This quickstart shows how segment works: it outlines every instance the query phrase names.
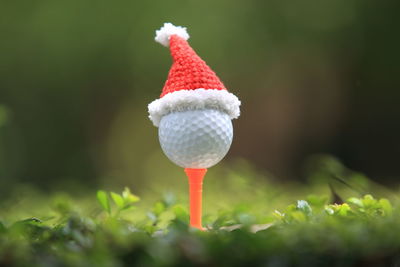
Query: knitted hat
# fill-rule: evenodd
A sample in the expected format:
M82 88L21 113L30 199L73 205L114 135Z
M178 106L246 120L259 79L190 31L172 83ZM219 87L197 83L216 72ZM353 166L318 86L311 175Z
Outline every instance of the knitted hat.
M173 63L162 91L160 98L150 103L148 107L149 113L149 117L154 125L158 127L160 121L163 116L173 112L200 109L216 109L227 113L232 120L240 116L240 101L236 96L228 92L223 84L211 69L195 52L188 43L189 36L185 27L175 26L170 23L165 23L163 27L156 32L155 40L166 47L170 47Z

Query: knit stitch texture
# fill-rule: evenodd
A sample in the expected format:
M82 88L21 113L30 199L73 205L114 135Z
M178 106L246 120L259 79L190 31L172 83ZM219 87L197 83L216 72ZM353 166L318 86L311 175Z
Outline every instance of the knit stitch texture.
M196 53L190 46L186 40L174 34L170 36L170 49L173 60L172 66L169 72L167 80L164 86L160 97L162 97L166 94L181 90L194 90L198 88L220 90L226 90L226 88L214 72Z

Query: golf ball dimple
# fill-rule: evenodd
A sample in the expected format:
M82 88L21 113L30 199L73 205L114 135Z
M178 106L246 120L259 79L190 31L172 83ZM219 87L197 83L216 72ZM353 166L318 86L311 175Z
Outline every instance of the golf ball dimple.
M191 110L171 113L162 117L159 127L159 139L162 149L168 158L176 164L184 168L208 168L218 163L227 153L231 145L233 136L233 129L231 120L227 114L218 110L212 109L203 109L199 110Z

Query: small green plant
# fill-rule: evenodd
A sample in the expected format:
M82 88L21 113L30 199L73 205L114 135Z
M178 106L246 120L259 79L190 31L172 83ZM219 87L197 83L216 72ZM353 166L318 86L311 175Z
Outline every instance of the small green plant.
M366 218L372 219L378 217L390 217L393 213L393 207L389 200L384 198L377 200L370 195L366 195L360 198L353 197L348 199L345 203L339 204L325 204L323 210L319 209L320 200L315 208L320 212L315 212L310 204L304 200L297 201L297 205L291 204L282 212L276 210L273 214L280 221L285 223L302 222L319 220L323 217L336 217L359 220L359 219ZM311 197L315 199L316 195Z
M188 206L186 193L173 192L155 197L145 193L141 200L126 187L121 193L98 190L96 199L93 194L76 198L63 194L53 196L24 195L28 200L21 207L13 198L5 202L0 213L0 266L278 266L363 266L367 264L381 266L396 266L400 264L400 203L396 192L388 194L368 181L363 183L369 188L376 189L376 193L362 194L352 189L341 188L332 190L321 182L307 185L282 185L258 181L248 172L238 172L228 175L229 182L222 192L217 179L213 186L211 179L205 198L206 213L204 219L206 231L193 230L189 228ZM353 196L343 197L349 193Z
M121 213L120 212L134 208L134 204L140 200L140 199L137 195L132 194L129 188L125 187L124 191L120 194L114 192L110 192L111 200L112 198L115 208L114 212L112 212L111 204L110 199L106 191L101 190L97 191L97 199L104 211L108 213L110 215L117 216Z

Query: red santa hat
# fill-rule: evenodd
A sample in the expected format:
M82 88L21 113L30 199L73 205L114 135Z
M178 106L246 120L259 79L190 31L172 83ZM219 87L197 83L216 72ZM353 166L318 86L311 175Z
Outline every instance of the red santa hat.
M149 117L154 125L158 127L160 121L163 116L173 112L200 109L216 109L227 113L231 119L239 118L240 112L240 100L233 94L228 92L223 84L211 69L195 52L190 46L187 41L189 37L185 27L175 26L170 23L165 23L161 29L156 31L156 35L155 40L161 44L169 48L173 59L173 63L159 99L153 101L148 105Z

